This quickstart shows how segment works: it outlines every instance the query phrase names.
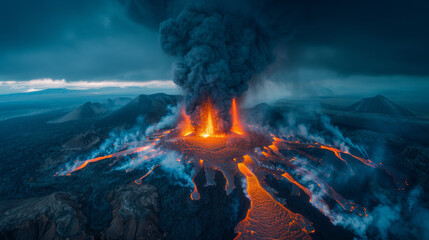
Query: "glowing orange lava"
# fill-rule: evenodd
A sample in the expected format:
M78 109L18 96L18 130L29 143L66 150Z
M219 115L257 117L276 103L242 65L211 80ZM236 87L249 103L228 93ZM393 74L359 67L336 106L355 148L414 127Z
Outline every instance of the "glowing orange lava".
M205 138L214 137L224 137L229 133L220 131L220 119L217 110L209 99L201 104L198 116L194 117L197 119L193 124L189 115L187 115L184 109L182 109L181 116L181 123L178 125L181 130L181 135L185 137L193 135L198 136ZM238 112L238 108L235 99L233 99L231 105L231 110L230 112L232 120L232 125L230 131L231 133L235 133L241 135L245 133L242 127Z
M214 129L212 116L210 107L208 110L207 118L205 122L206 123L202 125L203 129L199 136L201 136L205 138L209 137L214 135Z
M75 167L68 171L60 173L61 172L58 172L54 175L71 175L71 173L80 170L84 168L90 163L96 162L107 159L114 158L118 158L148 150L151 147L147 146L142 146L144 147L138 147L129 149L122 151L109 155L95 158L87 160L82 163L75 166Z
M238 167L241 173L246 177L247 183L247 193L251 201L251 205L245 218L236 226L235 230L239 235L234 239L311 239L309 232L314 232L314 229L310 222L301 215L293 213L273 198L260 184L257 178L249 168L252 161L249 156L244 156L244 163L238 163Z
M220 133L219 128L219 119L217 111L214 107L210 99L206 99L208 100L202 104L199 113L199 115L195 124L194 127L196 129L197 135L203 137L203 138L212 137L221 137L224 135Z
M163 164L159 164L153 167L144 175L138 179L135 180L135 183L140 185L141 183L142 185L142 180L153 172L153 170L154 170Z
M241 126L238 113L235 97L232 101L231 109L232 125L231 132L232 132L236 133L240 135L244 133L244 132Z
M181 116L183 120L182 121L180 125L180 127L182 130L182 136L187 136L193 133L194 130L192 125L190 117L186 114L184 107L181 112Z

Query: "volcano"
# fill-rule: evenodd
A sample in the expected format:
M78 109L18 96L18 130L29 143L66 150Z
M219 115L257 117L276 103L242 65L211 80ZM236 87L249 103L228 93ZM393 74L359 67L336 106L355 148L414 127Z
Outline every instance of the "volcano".
M181 97L179 96L163 94L162 92L157 94L147 95L140 95L116 111L102 119L96 124L103 127L105 126L116 125L125 125L129 126L135 124L139 117L142 118L148 122L154 122L158 121L167 114L167 106L174 106Z
M379 2L244 0L229 1L195 0L44 1L3 1L1 49L0 101L0 239L94 239L225 240L344 239L429 239L429 134L428 61L429 44L427 30L429 1ZM385 97L358 98L375 92L390 94Z
M315 142L307 142L293 136L279 136L258 126L246 125L240 117L239 109L234 98L231 103L229 130L223 130L223 122L216 107L212 104L210 98L206 98L199 110L188 116L183 107L173 128L157 127L156 131L147 136L147 140L130 142L120 148L120 151L83 161L78 160L57 172L54 176L69 176L96 162L110 160L110 166L121 165L120 169L131 172L141 166L151 166L144 175L135 180L135 184L142 184L154 170L167 164L163 159L173 159L179 164L192 169L191 175L193 190L190 194L190 198L195 201L200 200L199 187L194 180L200 172L205 172L206 180L205 186L215 185L214 176L219 171L226 180L225 190L228 195L237 190L236 177L247 185L244 190L251 203L250 207L244 219L235 227L236 239L311 239L315 231L313 223L301 214L289 210L276 195L276 191L267 184L266 177L270 176L280 180L285 180L296 187L300 193L307 196L310 204L332 222L344 217L355 218L364 218L368 217L366 208L359 204L340 195L328 182L346 173L352 175L357 174L349 162L357 161L364 166L378 169L391 178L399 190L404 189L408 183L405 179L398 178L390 168L366 158L353 154L348 150L343 150ZM314 169L323 166L333 168L333 172L315 173ZM323 157L328 153L332 154L330 158Z
M80 120L93 118L97 116L100 116L104 114L108 111L102 104L98 103L87 102L81 106L73 111L57 119L51 121L48 123L63 123L71 121L75 121Z
M378 96L363 99L353 104L346 109L353 112L368 113L374 113L393 116L410 117L416 116L414 114L405 108L398 105L394 103L387 98L381 95L376 95Z

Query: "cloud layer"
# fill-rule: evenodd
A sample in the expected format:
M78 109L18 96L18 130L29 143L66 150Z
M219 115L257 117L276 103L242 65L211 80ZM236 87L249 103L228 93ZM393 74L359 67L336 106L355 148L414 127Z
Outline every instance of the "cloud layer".
M0 81L0 94L2 91L4 92L13 90L21 92L25 92L38 91L48 89L56 89L61 88L79 90L93 89L108 88L108 87L121 88L137 87L144 88L170 89L174 89L176 87L172 80L163 80L139 81L117 81L113 80L101 81L67 81L64 79L56 80L47 78L45 79L35 79L27 81Z

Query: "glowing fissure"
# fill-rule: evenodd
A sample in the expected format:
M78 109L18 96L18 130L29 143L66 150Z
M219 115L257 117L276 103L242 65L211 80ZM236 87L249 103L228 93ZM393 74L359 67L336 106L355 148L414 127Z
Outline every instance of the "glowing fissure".
M130 155L144 151L150 148L149 146L144 146L142 147L138 147L125 150L109 155L95 158L84 161L71 169L67 171L64 171L58 172L54 175L70 175L74 172L80 170L84 168L90 163L97 162L105 159L116 158L120 158L125 156ZM78 162L78 160L75 161Z
M315 156L308 152L310 148L322 151L332 151L335 158L343 162L350 169L346 156L356 159L368 166L382 170L396 179L390 170L380 163L378 164L371 161L337 149L331 146L314 143L302 143L296 140L290 141L271 135L264 134L254 130L253 126L246 126L246 132L242 127L235 100L233 100L231 106L231 116L232 124L230 132L219 132L217 111L210 102L205 103L199 113L198 124L193 126L190 117L182 110L180 121L177 128L157 131L144 142L137 142L128 145L144 144L143 146L124 150L110 155L99 157L75 164L68 170L62 170L55 175L69 175L74 172L85 168L91 163L115 157L115 163L127 156L135 156L120 168L131 171L143 164L151 164L153 167L141 177L135 180L136 184L141 184L147 176L163 165L157 160L165 158L167 154L173 153L179 163L192 166L193 170L190 177L193 190L190 194L191 200L200 200L200 194L194 180L198 173L204 170L206 174L206 186L215 185L214 178L216 171L220 171L226 179L225 192L229 194L236 189L234 176L243 176L247 183L247 192L251 201L251 206L245 219L240 222L235 229L238 234L237 239L267 239L267 236L275 236L269 239L310 239L310 234L315 231L311 223L298 213L293 213L275 199L274 194L270 188L261 182L267 175L271 175L278 179L285 179L295 186L308 196L311 204L332 221L338 217L344 211L354 216L367 217L366 209L351 201L344 198L323 180L321 176L315 176L310 165L324 166L324 160ZM332 198L342 209L333 208L326 203L323 198ZM291 151L299 155L290 156L286 153ZM405 185L398 181L399 188L403 189ZM311 159L310 163L304 160ZM329 174L322 177L330 177Z
M141 184L143 179L145 178L152 173L152 171L156 169L157 168L163 164L159 164L153 167L144 175L138 179L135 180L136 185L137 184Z
M339 194L335 191L323 180L316 176L306 169L298 166L292 161L284 162L286 158L283 154L278 151L272 151L278 156L277 160L284 163L288 167L298 172L301 176L305 176L313 182L315 187L316 185L319 189L323 191L326 196L336 201L343 209L347 211L354 212L360 216L367 216L366 209L349 201L345 199ZM332 220L335 216L335 212L329 211L329 207L321 198L315 199L313 197L313 193L293 178L289 173L285 172L282 176L298 187L306 193L310 198L310 202L317 208L326 216ZM285 143L285 140L275 139L274 141L274 145L277 144ZM273 158L270 152L265 152L264 156L268 156ZM286 149L295 151L294 148L290 146ZM323 146L325 147L321 149L331 149L331 147ZM273 148L268 149L278 149L278 147ZM336 151L340 150L335 149Z

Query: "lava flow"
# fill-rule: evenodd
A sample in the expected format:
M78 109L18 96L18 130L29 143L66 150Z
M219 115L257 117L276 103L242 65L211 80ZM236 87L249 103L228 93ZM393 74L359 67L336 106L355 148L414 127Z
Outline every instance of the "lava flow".
M278 200L273 192L264 181L267 175L271 175L280 180L286 180L301 190L304 194L308 195L310 203L333 222L343 211L362 218L367 216L366 209L354 202L346 199L334 190L323 178L328 179L331 175L319 176L312 170L314 166L323 166L325 161L315 156L314 151L322 152L327 151L331 153L354 173L348 163L347 159L355 159L370 167L379 168L390 175L390 171L380 163L375 163L369 160L335 148L331 146L315 143L302 143L290 138L283 138L261 131L254 127L243 125L240 119L237 105L235 99L231 103L231 129L225 132L221 131L219 115L210 100L205 101L195 117L188 116L182 109L177 127L170 130L159 130L138 147L127 149L117 153L84 161L77 161L70 170L58 172L58 175L69 175L86 167L91 163L108 159L114 159L115 163L125 156L136 155L128 165L127 171L131 171L141 164L152 164L148 173L135 181L140 184L155 168L163 165L155 162L168 154L174 154L180 163L193 166L192 179L201 171L205 170L206 186L215 185L214 178L216 171L220 171L226 179L225 191L229 194L236 189L235 176L241 176L247 185L246 192L251 202L251 206L245 218L235 228L237 235L236 239L311 239L311 234L315 231L311 222L298 213L292 212ZM200 196L194 183L191 199L198 200ZM325 200L329 199L335 200L329 204ZM334 205L338 204L339 208Z

